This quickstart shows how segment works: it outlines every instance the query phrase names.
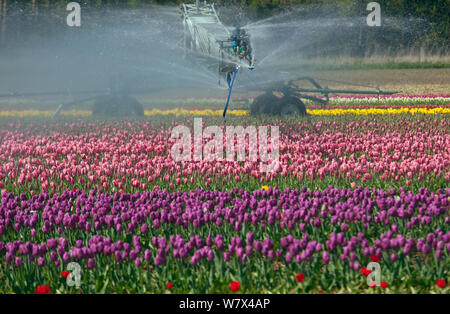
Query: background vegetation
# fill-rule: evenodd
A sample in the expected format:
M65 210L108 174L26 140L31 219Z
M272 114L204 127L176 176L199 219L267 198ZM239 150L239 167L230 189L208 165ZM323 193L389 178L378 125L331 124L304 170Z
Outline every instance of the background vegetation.
M448 55L448 48L450 44L450 2L446 0L377 0L381 5L383 22L382 27L367 27L366 22L368 0L215 0L217 7L223 12L233 14L226 14L225 21L229 23L246 22L282 12L295 12L289 16L298 19L299 15L304 20L315 18L329 18L337 16L341 18L354 18L359 25L351 36L352 40L346 39L346 49L342 49L341 45L335 45L336 49L322 49L321 42L327 42L331 44L342 42L344 34L340 27L318 39L316 47L310 47L310 54L316 56L320 54L327 55L366 56L381 51L393 54L404 53ZM0 0L0 45L4 46L13 44L18 41L35 40L58 31L57 24L64 24L67 14L65 7L69 0ZM108 10L119 8L131 8L138 9L150 4L163 5L176 5L182 3L182 0L80 0L83 9L94 11L100 14ZM193 2L193 0L187 0L183 2Z

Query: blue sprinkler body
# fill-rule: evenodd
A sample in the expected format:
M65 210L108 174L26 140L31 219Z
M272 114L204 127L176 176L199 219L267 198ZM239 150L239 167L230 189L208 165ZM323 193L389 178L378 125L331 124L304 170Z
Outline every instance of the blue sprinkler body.
M237 75L240 67L238 66L235 71L229 89L229 91L226 104L224 110L223 115L224 120L225 118L228 107L231 96L232 89Z

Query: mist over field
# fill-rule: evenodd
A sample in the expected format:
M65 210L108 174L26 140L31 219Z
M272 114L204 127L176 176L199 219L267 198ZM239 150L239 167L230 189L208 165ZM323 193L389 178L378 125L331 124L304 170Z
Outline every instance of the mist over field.
M188 55L182 46L183 30L178 6L174 4L162 5L142 5L135 7L82 5L81 27L69 27L66 23L66 18L69 13L61 3L55 4L47 9L43 8L36 12L29 6L11 5L7 11L3 10L1 46L0 53L0 93L57 92L75 93L81 91L99 91L118 90L177 93L183 95L183 91L208 94L218 93L223 98L225 86L218 86L217 69L197 55ZM313 62L316 57L333 58L344 53L350 56L359 54L359 49L366 55L371 49L387 53L393 32L399 34L403 40L413 42L429 31L428 21L421 17L384 16L382 28L364 27L364 34L362 30L368 12L361 14L350 11L333 11L333 4L327 4L313 12L309 6L301 3L288 9L267 13L268 17L258 17L246 9L238 6L218 6L218 12L230 29L239 23L250 33L255 57L255 72L241 70L236 86L238 92L250 87L254 89L261 85L306 74L318 67L322 70L333 66L332 62Z
M104 90L111 88L139 90L143 89L150 90L169 89L184 86L189 87L202 85L203 89L212 85L209 73L182 59L183 51L177 44L180 40L180 26L177 22L179 17L175 8L152 8L142 10L113 10L99 16L86 10L83 14L82 26L72 28L62 23L54 26L61 28L56 30L53 36L43 37L35 41L18 42L2 52L0 57L1 67L0 83L2 91L65 91Z

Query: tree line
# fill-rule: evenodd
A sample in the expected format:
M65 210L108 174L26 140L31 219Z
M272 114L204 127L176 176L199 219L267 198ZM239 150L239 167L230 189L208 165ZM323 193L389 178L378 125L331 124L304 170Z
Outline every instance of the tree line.
M220 10L233 13L223 20L229 24L260 19L276 14L295 10L304 19L318 17L331 17L338 15L343 18L354 17L361 25L352 35L352 39L344 38L337 29L321 39L331 43L347 40L349 49L345 54L366 54L371 50L375 50L379 47L388 47L394 51L400 49L426 46L429 50L438 49L447 51L450 46L450 0L377 0L382 9L383 26L378 28L365 26L365 18L368 13L366 9L367 4L374 0L215 0L216 6ZM69 0L0 0L0 45L6 45L11 41L22 39L38 40L42 36L51 36L57 23L64 23L67 14L65 8ZM140 8L150 4L155 5L180 5L183 0L78 0L82 8L110 9L121 8ZM196 2L193 0L188 0L184 2ZM318 53L317 49L310 53Z

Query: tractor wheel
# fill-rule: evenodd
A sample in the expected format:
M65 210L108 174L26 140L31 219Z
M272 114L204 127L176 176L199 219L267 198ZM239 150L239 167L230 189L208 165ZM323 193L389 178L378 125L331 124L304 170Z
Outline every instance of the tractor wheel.
M127 103L130 109L131 109L135 116L144 116L144 108L142 104L137 100L133 97L129 96L126 96L126 105Z
M108 98L110 97L106 96L100 96L102 97L98 97L95 101L92 108L92 114L95 116L102 115L106 115L108 111L108 102L109 104Z
M127 95L108 95L106 96L100 97L94 102L93 109L93 115L99 115L117 117L144 116L144 109L142 104L138 102L135 98Z
M279 110L280 104L280 99L274 95L270 92L267 92L257 97L256 97L250 106L250 110L252 115L265 114L277 114Z
M299 99L293 96L286 96L281 99L281 107L280 114L283 115L293 115L306 116L306 108L303 102Z

